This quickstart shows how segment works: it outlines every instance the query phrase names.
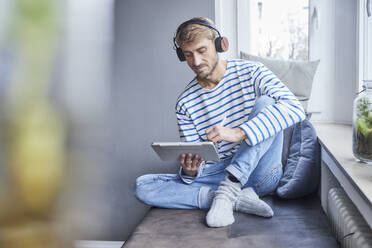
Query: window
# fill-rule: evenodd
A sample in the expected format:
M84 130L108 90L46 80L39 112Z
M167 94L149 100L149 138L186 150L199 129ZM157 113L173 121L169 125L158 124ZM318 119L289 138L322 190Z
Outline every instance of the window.
M309 27L308 23L309 15L309 0L249 0L248 7L249 11L248 18L244 20L248 23L248 36L249 48L249 53L264 57L281 59L304 60L308 60L308 33Z
M365 80L372 80L372 15L372 11L371 0L361 0L359 3L359 85L359 90L361 89L362 81Z

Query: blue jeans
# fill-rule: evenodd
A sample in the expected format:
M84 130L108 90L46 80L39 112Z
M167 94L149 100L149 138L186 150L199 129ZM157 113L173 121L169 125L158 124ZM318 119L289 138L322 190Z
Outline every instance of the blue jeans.
M254 146L250 146L244 141L242 141L240 147L233 157L219 162L207 168L203 166L199 167L198 175L193 179L191 183L185 183L181 174L151 174L138 177L136 181L136 197L143 202L149 205L166 208L193 209L205 209L209 208L210 201L208 197L209 190L216 190L221 182L225 179L228 173L232 174L240 181L244 188L248 187L252 187L259 196L267 195L273 192L276 188L282 175L282 166L281 161L283 141L283 133L282 131ZM256 115L266 106L274 103L274 99L266 96L261 96L256 102L249 117L252 118Z

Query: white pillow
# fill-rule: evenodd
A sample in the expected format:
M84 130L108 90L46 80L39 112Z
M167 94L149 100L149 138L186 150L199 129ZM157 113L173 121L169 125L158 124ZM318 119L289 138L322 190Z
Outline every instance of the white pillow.
M306 111L307 110L307 106L311 93L314 75L320 60L312 61L301 61L279 60L264 58L248 54L241 52L240 57L247 60L252 61L261 62L269 69L291 90L301 103Z

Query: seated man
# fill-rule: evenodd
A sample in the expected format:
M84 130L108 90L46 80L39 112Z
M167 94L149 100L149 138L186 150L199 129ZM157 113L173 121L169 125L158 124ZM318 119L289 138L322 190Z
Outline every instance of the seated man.
M282 175L281 159L283 138L283 129L305 119L305 113L300 103L285 85L269 70L263 64L240 60L220 60L217 53L228 50L228 43L226 37L222 38L210 19L199 17L184 22L178 27L174 41L178 56L181 61L185 60L196 75L179 97L176 106L176 112L181 140L191 142L211 141L216 144L221 162L205 161L197 154L181 154L179 160L181 166L178 174L167 174L145 175L136 179L136 197L147 204L167 208L194 209L209 209L206 218L207 225L211 227L220 227L229 225L234 222L233 210L266 217L274 216L272 209L258 197L274 192Z

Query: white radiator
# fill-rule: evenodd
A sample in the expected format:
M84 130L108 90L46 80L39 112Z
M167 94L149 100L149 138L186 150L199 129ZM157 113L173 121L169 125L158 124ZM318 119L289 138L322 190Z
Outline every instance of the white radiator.
M320 194L321 202L322 207L325 213L328 215L328 205L327 207L328 201L328 194L330 189L336 187L341 187L339 183L330 170L326 164L322 161L321 166L321 190Z
M328 202L327 211L330 221L332 229L341 247L348 248L372 248L372 231L371 229L355 206L348 197L345 192L342 188L331 188L328 193Z

